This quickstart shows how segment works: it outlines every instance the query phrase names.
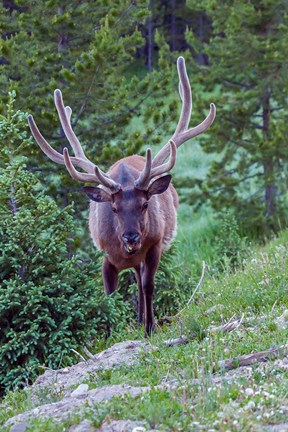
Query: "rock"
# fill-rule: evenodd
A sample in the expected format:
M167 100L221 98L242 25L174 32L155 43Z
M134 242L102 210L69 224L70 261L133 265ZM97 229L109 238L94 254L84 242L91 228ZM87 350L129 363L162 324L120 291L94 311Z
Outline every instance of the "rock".
M15 425L11 427L10 432L25 432L29 426L29 425L26 421L25 423L21 423L15 424Z
M156 430L151 430L145 422L141 421L119 420L109 420L111 421L105 420L99 429L94 428L89 420L83 420L79 425L70 427L68 432L160 432Z
M98 432L148 432L149 428L142 426L146 423L140 421L138 422L127 420L113 420L109 422L105 421L97 431Z
M288 432L288 423L284 423L282 424L274 425L270 425L266 426L265 431L268 432Z
M13 424L27 421L31 418L36 418L53 417L53 421L60 421L63 419L68 417L76 411L78 411L83 407L92 406L93 404L108 400L115 396L121 396L125 394L128 394L135 397L137 395L150 390L150 386L144 387L135 387L124 384L122 385L113 385L91 390L73 397L67 395L64 399L58 402L42 405L37 408L15 416L9 419L5 424L5 426L13 425Z
M37 378L32 387L32 395L37 394L37 390L46 387L53 387L58 386L63 391L68 390L71 386L78 385L85 380L89 379L89 375L98 371L118 367L123 364L130 365L135 362L139 353L144 350L147 351L151 349L151 344L147 342L137 341L127 341L115 344L111 347L97 355L95 355L93 360L91 359L85 362L81 362L68 368L67 367L56 371L50 370L46 370L45 373Z
M88 384L80 384L71 394L70 396L72 397L76 397L85 393L87 393L87 392L89 388Z
M278 326L282 328L286 328L288 325L288 309L286 309L281 316L276 319L276 322Z

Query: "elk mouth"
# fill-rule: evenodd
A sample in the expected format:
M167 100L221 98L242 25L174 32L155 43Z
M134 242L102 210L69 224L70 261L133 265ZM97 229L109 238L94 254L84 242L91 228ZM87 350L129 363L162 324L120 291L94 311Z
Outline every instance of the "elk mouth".
M127 242L129 243L124 243L124 248L127 254L128 253L130 255L134 255L140 248L141 247L141 243L139 242L135 243L134 241L133 243Z

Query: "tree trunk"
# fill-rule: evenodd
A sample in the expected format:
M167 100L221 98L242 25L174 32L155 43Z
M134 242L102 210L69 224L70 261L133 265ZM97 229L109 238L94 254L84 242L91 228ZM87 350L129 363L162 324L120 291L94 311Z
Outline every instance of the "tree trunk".
M274 162L272 158L265 157L263 162L265 185L265 206L266 210L265 217L275 219L277 212L277 205L276 201L277 187L274 181ZM269 141L270 137L269 131L270 113L270 97L268 93L264 98L263 105L263 129L264 141Z
M176 1L174 0L172 0L171 11L171 47L172 51L174 51L176 50L177 42L177 37L176 18Z
M148 72L152 72L153 62L153 53L154 43L153 24L153 19L152 15L153 9L153 0L150 0L149 8L150 12L150 15L147 20L147 66Z

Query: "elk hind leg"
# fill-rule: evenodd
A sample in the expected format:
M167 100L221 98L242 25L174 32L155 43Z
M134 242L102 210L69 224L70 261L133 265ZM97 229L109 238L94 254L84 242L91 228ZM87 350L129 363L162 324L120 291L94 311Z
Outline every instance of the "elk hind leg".
M145 337L149 337L153 332L155 328L154 317L153 304L154 282L155 274L158 268L161 252L159 245L154 245L148 252L145 259L145 262L142 274L142 283L144 298L145 309L144 312Z
M143 267L142 265L140 266L135 267L135 275L137 283L138 289L138 323L141 324L143 323L144 317L144 298L142 285L142 281L141 272Z

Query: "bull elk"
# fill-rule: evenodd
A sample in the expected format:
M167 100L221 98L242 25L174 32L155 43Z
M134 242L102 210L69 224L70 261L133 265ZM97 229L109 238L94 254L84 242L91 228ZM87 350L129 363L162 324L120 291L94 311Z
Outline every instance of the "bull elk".
M212 124L217 110L214 104L210 104L210 112L203 122L193 128L189 128L192 105L191 89L183 56L179 57L177 63L179 79L179 91L182 102L181 114L174 134L152 160L151 150L147 148L146 157L134 155L123 158L117 162L105 173L87 158L71 126L71 108L63 104L61 91L57 89L54 93L55 104L63 130L76 156L70 156L67 147L63 151L63 155L52 148L39 131L31 114L28 119L32 134L42 150L52 161L65 166L72 178L79 181L98 184L98 186L85 186L84 190L90 199L89 227L95 247L105 252L102 270L104 288L107 295L117 290L118 274L122 269L134 268L138 287L138 318L140 323L144 322L146 336L150 335L154 328L153 301L154 279L162 253L168 249L176 233L176 211L178 204L178 195L171 182L171 175L167 174L174 166L176 159L176 149L186 141L204 132ZM75 167L82 169L78 172Z

